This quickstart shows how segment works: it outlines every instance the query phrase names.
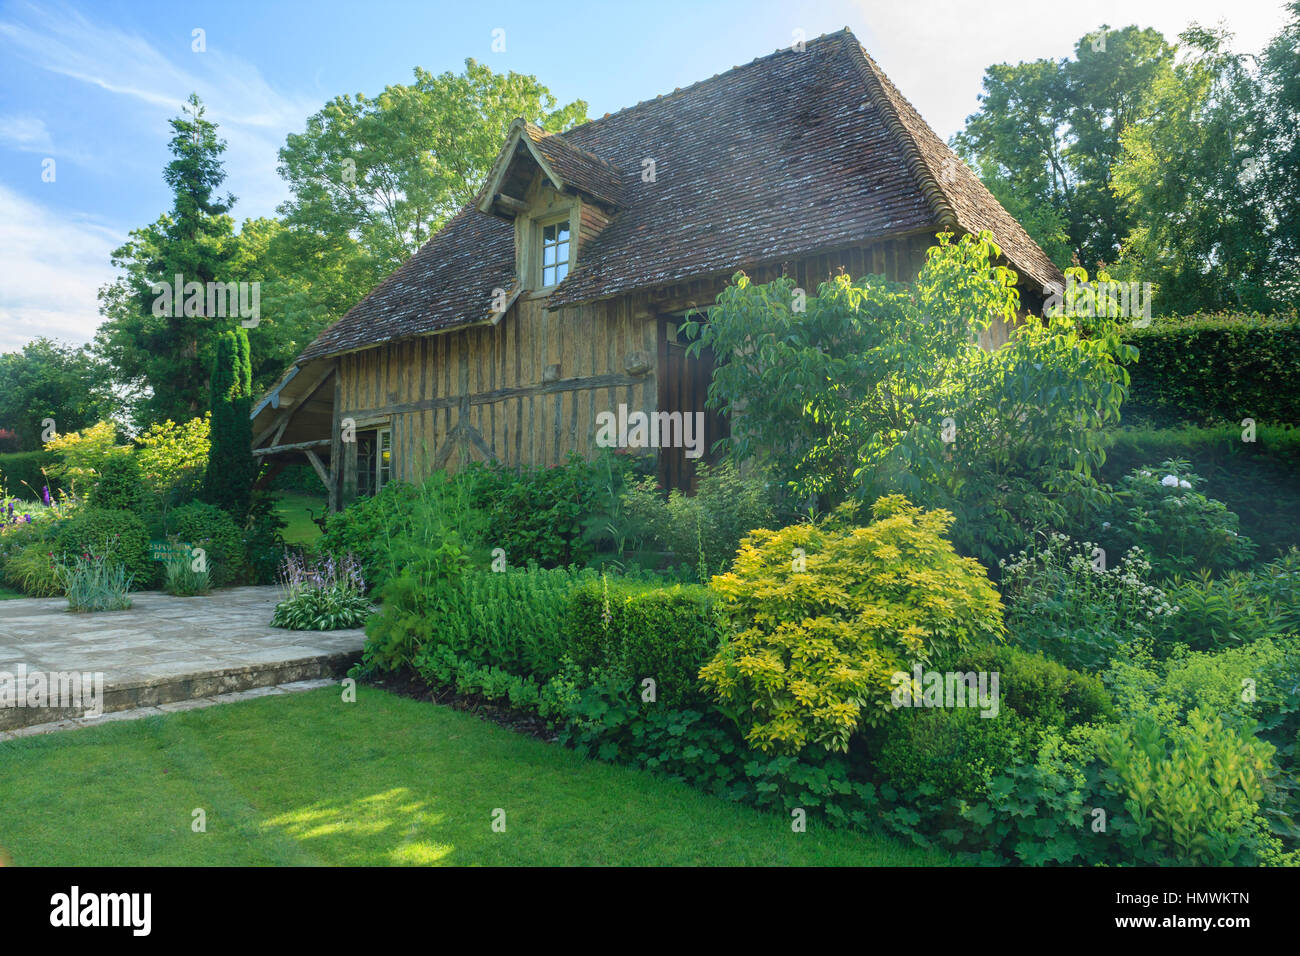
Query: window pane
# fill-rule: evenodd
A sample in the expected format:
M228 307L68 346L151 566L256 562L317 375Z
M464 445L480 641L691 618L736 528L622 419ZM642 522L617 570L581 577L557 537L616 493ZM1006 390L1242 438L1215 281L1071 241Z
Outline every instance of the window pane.
M543 248L543 266L555 265L556 260L556 246L547 244Z
M568 223L559 223L554 227L558 230L556 238L560 242L567 242L569 231Z
M556 267L556 276L554 281L557 283L563 280L567 274L567 261L563 261Z
M556 229L556 225L549 225L544 227L543 232L543 238L544 242L554 242L556 237L555 235Z

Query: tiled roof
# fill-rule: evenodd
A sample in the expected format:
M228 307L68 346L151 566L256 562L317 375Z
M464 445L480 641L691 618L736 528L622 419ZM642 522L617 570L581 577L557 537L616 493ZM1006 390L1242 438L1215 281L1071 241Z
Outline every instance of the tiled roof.
M533 123L523 123L523 129L557 175L569 186L606 204L617 207L623 204L624 173L612 164L572 144L563 135L547 133Z
M527 135L566 184L618 207L609 226L580 250L576 267L548 299L552 307L629 293L635 290L786 260L891 236L957 225L966 231L991 230L1012 266L1039 285L1062 281L1058 269L897 91L848 30L811 40L804 51L782 50L693 85L553 136L528 123ZM465 208L409 260L307 348L300 361L487 319L493 290L514 285L513 225L471 207ZM653 159L653 182L644 175Z

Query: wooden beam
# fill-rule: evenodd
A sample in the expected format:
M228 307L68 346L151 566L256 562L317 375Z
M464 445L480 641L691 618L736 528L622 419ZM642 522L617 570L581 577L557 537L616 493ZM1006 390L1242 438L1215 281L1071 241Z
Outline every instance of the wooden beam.
M271 446L266 448L254 449L252 453L256 456L262 456L297 451L303 451L321 446L331 444L331 438L322 439L285 445Z
M270 435L274 434L273 442L279 439L296 411L300 410L319 388L336 370L336 363L330 363L297 400L284 399L279 403L285 407L267 428L260 432L253 440L254 448Z
M323 464L314 450L309 449L305 449L304 452L315 471L325 485L328 490L330 486L329 476Z
M468 396L468 404L473 405L489 404L512 398L524 398L553 393L582 390L639 386L647 380L648 375L602 374L594 376L563 379L538 385L501 388ZM462 403L461 395L438 398L346 412L348 416L356 418L359 428L363 420L420 411L459 407Z

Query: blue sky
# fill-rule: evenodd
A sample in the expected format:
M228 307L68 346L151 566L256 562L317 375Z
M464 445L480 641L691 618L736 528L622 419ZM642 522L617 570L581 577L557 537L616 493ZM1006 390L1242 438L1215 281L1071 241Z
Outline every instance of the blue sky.
M1284 21L1282 0L1095 0L1087 4L1009 0L924 0L829 0L799 4L749 0L632 3L346 2L80 2L0 0L0 351L12 351L39 334L74 342L88 341L99 321L95 292L113 277L108 253L134 228L153 220L171 204L160 173L167 160L168 120L191 91L198 91L229 145L225 158L237 219L271 214L287 194L275 170L277 148L329 99L341 93L377 94L388 84L409 82L416 64L434 72L459 71L468 56L494 68L535 74L564 102L584 98L596 117L712 75L789 45L797 29L809 37L848 26L942 137L949 137L976 106L983 70L988 64L1068 55L1076 39L1103 24L1155 26L1172 39L1191 20L1227 23L1242 50L1257 51ZM505 53L491 50L495 29L505 30ZM195 28L205 31L205 53L192 50ZM41 180L45 160L54 160L54 182Z

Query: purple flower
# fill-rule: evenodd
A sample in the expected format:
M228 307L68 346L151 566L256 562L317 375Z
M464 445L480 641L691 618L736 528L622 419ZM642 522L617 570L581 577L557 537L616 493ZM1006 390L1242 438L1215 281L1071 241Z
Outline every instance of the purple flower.
M25 522L29 524L32 522L32 516L29 514L24 514L23 517Z
M42 501L45 506L50 506L52 502L49 486L45 485L42 490Z

